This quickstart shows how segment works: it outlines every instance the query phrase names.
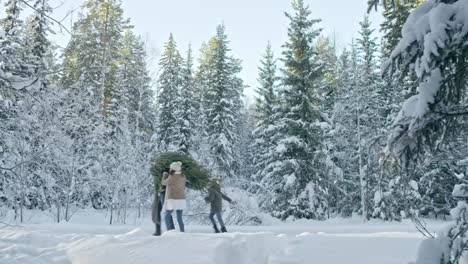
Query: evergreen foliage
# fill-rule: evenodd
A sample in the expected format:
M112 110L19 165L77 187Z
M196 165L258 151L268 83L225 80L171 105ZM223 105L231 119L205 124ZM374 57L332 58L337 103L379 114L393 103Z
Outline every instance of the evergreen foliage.
M270 153L271 157L268 163L268 169L267 181L271 184L270 188L274 190L275 196L272 202L275 206L273 214L281 219L294 218L322 219L325 213L324 196L325 191L320 184L320 176L314 163L316 159L315 152L321 149L321 128L317 125L320 120L318 88L318 82L321 75L314 42L320 31L314 27L320 20L309 18L311 12L302 0L293 1L294 14L286 14L290 22L288 33L289 39L284 46L283 59L284 64L282 82L282 88L280 92L280 106L277 113L274 117L278 120L274 128L272 139L275 143L271 148Z
M182 106L178 100L180 97L181 74L180 76L182 59L177 48L176 43L172 34L170 34L168 41L165 45L165 50L160 60L161 72L158 82L159 82L158 93L158 116L159 114L158 135L159 149L164 150L171 150L176 148L176 142L175 135L178 133L176 125L177 119L177 110Z
M162 176L162 172L169 169L171 163L180 161L182 164L182 171L187 179L187 187L197 190L205 190L208 186L209 181L210 177L210 173L191 157L189 155L172 152L166 152L157 155L152 162L151 172L153 177L156 192L159 192Z

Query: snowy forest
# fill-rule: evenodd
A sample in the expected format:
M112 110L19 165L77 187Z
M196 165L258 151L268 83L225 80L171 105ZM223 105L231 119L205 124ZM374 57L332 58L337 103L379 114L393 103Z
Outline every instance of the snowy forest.
M231 49L228 24L213 25L213 35L200 47L179 47L176 35L168 35L160 58L158 74L150 74L148 48L142 37L136 34L129 18L125 17L120 0L86 0L71 28L52 18L53 10L48 0L0 0L5 9L0 21L0 215L11 211L21 223L26 210L50 211L56 222L69 221L77 211L88 209L107 211L110 223L125 223L129 212L136 212L139 217L147 217L154 190L150 169L154 156L163 152L180 152L191 156L223 181L223 186L240 201L228 211L233 224L260 224L264 213L284 221L360 217L364 222L374 219L393 222L411 218L425 231L420 219L456 220L436 238L448 247L441 263L456 264L466 248L468 177L468 0L369 0L369 12L382 12L383 24L373 24L367 16L362 17L358 36L339 49L332 38L323 34L321 20L303 0L292 0L290 10L284 10L289 23L284 29L289 37L280 50L275 50L265 39L265 50L259 52L257 87L248 87L239 75L242 70L242 62ZM72 38L62 51L50 39L56 30L67 31ZM194 214L202 204L201 195L193 190L189 195L193 201L190 209ZM253 103L245 98L245 90L254 88L256 93ZM193 58L192 49L199 49L199 57Z

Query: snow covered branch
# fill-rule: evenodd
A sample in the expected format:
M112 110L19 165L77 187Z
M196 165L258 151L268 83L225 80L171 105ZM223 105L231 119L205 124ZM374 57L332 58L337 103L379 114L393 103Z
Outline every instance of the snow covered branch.
M438 110L434 110L434 113L444 116L459 116L468 115L468 105L464 105L460 106L455 106L448 108Z
M42 14L45 17L58 24L61 30L64 29L68 34L72 35L71 31L66 27L59 21L53 18L46 13L42 10L39 10L30 4L28 1L24 0L19 0L23 3L30 8L37 12Z

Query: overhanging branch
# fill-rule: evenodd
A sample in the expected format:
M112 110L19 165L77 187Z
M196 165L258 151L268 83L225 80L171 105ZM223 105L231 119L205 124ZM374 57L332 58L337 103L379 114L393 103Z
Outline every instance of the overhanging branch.
M459 116L468 115L468 105L463 105L465 106L460 106L452 107L448 109L442 109L434 110L434 113L444 116Z
M58 24L60 28L61 29L65 30L68 34L72 35L71 31L70 31L59 21L46 14L46 13L41 10L39 10L27 2L28 1L23 0L19 0L23 3L30 8L40 13L45 16L45 17Z

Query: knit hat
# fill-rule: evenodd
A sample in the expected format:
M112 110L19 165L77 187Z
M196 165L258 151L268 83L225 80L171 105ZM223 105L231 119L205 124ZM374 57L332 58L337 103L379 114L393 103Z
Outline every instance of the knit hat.
M220 177L212 177L211 180L212 184L220 185L222 180L221 179Z
M182 168L182 162L178 161L176 162L174 162L170 164L170 169L177 173L180 172L181 172Z

